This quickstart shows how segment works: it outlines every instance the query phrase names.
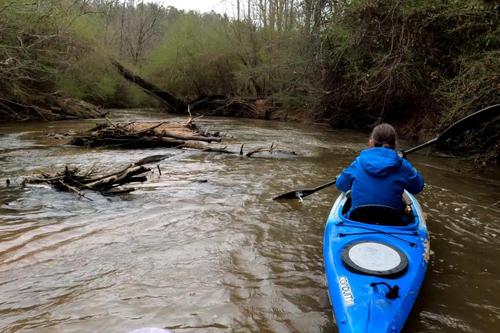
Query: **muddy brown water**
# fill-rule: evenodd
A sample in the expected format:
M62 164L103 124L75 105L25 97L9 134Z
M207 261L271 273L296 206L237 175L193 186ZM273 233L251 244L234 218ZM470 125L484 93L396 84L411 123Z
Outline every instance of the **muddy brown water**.
M0 129L0 332L95 332L124 333L140 327L165 327L177 332L336 332L335 324L327 297L322 259L322 240L325 220L338 192L332 188L319 192L303 202L280 203L271 201L272 196L290 189L319 184L331 179L349 164L366 143L366 133L297 124L236 119L202 119L197 122L203 126L226 133L229 141L247 142L248 149L273 142L281 149L293 150L299 155L294 158L243 158L228 155L167 149L127 150L89 149L61 145L64 140L47 134L83 130L94 125L95 121L69 121L53 123L2 123ZM405 332L499 332L500 321L500 174L497 168L477 170L467 162L420 153L408 157L425 177L427 184L419 199L428 217L432 252L430 269L418 301L406 327ZM39 172L61 169L65 164L117 168L146 156L161 153L173 155L160 164L162 175L156 172L132 194L111 198L89 193L93 201L82 200L70 193L61 193L45 187L17 187L21 177ZM160 119L163 115L142 111L115 111L114 119ZM6 178L12 181L12 187L4 186Z

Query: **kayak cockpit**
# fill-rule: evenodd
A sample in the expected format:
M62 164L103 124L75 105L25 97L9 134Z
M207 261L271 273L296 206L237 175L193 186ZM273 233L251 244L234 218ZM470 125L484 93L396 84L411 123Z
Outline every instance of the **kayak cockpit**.
M420 208L413 206L413 200L405 194L403 197L403 201L406 207L405 211L401 211L388 206L380 205L364 205L351 210L351 200L350 191L342 194L343 199L339 200L340 204L338 215L341 220L345 222L350 222L368 224L392 227L407 227L416 226L418 223L417 218L419 214L418 209Z

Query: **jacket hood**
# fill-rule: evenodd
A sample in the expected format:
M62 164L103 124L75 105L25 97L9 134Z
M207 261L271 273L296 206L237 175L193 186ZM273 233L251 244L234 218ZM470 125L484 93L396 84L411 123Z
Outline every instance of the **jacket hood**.
M402 160L398 155L396 151L392 149L381 147L376 147L374 148L370 148L362 151L359 158L360 163L365 172L372 176L381 178L385 177L393 172L398 170L401 166Z

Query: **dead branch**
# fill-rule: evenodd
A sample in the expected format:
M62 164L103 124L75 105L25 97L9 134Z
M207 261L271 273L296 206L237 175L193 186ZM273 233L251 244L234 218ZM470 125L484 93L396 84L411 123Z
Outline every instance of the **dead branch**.
M270 147L271 148L268 148L260 147L254 150L247 153L246 156L248 157L252 157L252 155L253 155L260 152L269 152L271 154L273 153L274 143L272 143ZM242 150L241 151L242 153Z
M154 155L142 159L123 168L118 171L114 171L101 175L94 175L94 168L90 171L83 171L76 167L71 168L67 166L62 171L52 174L43 173L39 176L24 179L22 184L46 184L50 185L56 189L62 191L75 193L80 197L90 200L82 191L87 190L95 191L105 195L113 195L132 192L134 188L119 188L123 185L131 183L144 182L148 180L144 174L152 170L144 166L146 164L158 162L168 157L168 155Z

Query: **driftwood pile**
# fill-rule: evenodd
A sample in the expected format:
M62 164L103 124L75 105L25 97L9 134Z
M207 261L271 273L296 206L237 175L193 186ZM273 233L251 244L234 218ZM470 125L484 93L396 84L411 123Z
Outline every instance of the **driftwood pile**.
M72 192L77 194L81 197L91 200L81 191L88 190L98 192L104 195L113 195L129 193L135 190L134 188L122 188L123 185L131 183L145 182L147 178L144 174L152 170L144 165L146 164L159 162L167 157L167 155L156 155L147 157L116 171L109 172L105 174L99 174L92 167L90 170L84 171L77 167L72 168L67 166L62 171L52 174L45 173L35 177L27 178L23 181L23 184L48 184L59 191Z
M211 134L207 132L201 132L190 118L187 122L181 123L159 122L154 123L148 122L113 123L108 120L108 123L102 124L85 133L75 136L69 143L78 146L97 147L102 146L113 147L136 148L165 147L177 147L179 148L192 146L198 149L203 143L220 142L221 138L218 133Z
M257 147L244 151L244 144L232 144L231 146L219 144L223 141L219 132L212 133L200 130L191 117L185 122L181 123L159 122L154 123L146 122L112 123L109 119L107 123L99 125L87 132L74 136L70 143L77 146L98 147L121 148L143 148L166 147L184 149L194 149L206 152L211 152L238 155L248 157L270 157L279 158L296 156L295 152L279 150L272 142L269 147Z

